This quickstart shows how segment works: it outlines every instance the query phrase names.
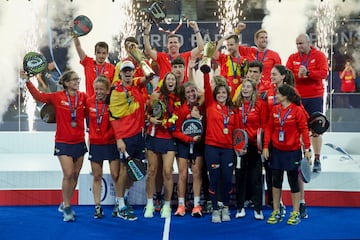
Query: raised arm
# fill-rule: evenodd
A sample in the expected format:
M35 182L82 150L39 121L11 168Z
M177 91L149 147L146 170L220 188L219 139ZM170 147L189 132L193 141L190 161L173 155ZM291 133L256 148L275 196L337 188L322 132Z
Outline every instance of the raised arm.
M194 59L198 57L200 54L202 50L203 52L204 46L203 39L199 29L198 25L195 21L191 21L190 20L189 25L194 31L196 38L197 45L196 47L192 49L191 54L191 58Z
M86 54L82 48L79 40L78 37L73 37L74 46L75 46L77 52L81 62L82 61L83 61L86 56Z
M214 54L212 58L215 60L218 60L219 56L219 50L223 44L223 42L231 36L235 34L231 33L229 34L228 34L224 36L219 40L218 40L215 51L214 50Z
M151 47L150 40L150 36L151 24L147 21L145 21L144 26L144 32L143 36L144 48L145 52L149 57L155 61L157 60L157 51L152 49Z

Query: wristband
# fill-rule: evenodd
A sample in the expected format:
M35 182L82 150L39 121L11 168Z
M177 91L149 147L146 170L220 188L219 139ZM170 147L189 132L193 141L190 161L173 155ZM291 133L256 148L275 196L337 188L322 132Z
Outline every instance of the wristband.
M200 30L198 30L194 32L196 34L200 32Z

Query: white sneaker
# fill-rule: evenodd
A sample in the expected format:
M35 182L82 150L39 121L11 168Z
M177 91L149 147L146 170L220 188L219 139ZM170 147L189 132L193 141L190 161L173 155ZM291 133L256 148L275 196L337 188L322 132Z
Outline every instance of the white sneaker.
M161 210L161 218L169 218L171 215L171 211L172 211L170 206L166 205L164 205Z
M218 210L213 210L212 215L212 222L215 223L221 223L220 211Z
M237 210L237 212L235 216L235 218L242 218L246 216L246 213L244 208L240 209L242 210Z
M154 206L146 205L144 214L144 218L153 218L154 216L155 207Z
M60 213L64 213L64 207L65 209L64 202L61 202L58 208L58 210ZM76 215L74 210L70 209L72 210L72 214L75 216Z
M254 211L254 216L256 220L263 220L264 218L263 214L261 210L258 212L255 210Z
M222 215L221 213L222 217L222 221L231 221L229 209L228 207L224 207L221 211Z

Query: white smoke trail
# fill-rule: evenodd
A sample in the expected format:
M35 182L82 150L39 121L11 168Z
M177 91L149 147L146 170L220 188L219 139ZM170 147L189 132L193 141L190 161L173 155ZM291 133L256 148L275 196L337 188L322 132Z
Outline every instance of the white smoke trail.
M39 51L39 40L43 35L40 26L44 23L38 19L43 13L42 0L36 0L38 1L27 2L10 1L0 2L0 34L2 37L2 43L0 69L0 77L3 86L0 90L0 124L2 121L3 114L7 111L9 104L15 100L20 85L19 76L19 70L22 69L22 59L26 52L31 51ZM28 106L32 108L31 112L33 112L34 105L33 101L29 101ZM30 130L33 122L29 122Z
M135 36L135 24L134 15L132 9L132 0L113 1L102 1L100 6L98 0L84 0L82 1L74 1L73 4L75 10L74 17L78 15L85 15L90 18L93 24L92 31L87 35L79 38L82 47L89 57L95 57L94 52L94 47L97 42L104 41L108 43L111 51L118 50L123 46L114 45L114 40L120 40L118 39L130 36ZM71 43L69 54L69 65L84 79L82 66L80 65L78 56L75 49ZM85 84L83 80L81 84Z
M269 38L269 48L278 52L282 60L282 63L285 64L290 54L297 51L295 41L297 36L301 33L305 33L310 23L312 10L315 6L313 0L292 1L289 0L280 2L277 0L266 0L266 10L268 13L263 20L262 28L267 30Z
M67 36L63 35L56 35L55 31L48 31L49 28L57 28L63 30L67 30L72 19L80 14L88 16L93 21L93 29L87 36L81 37L80 41L84 50L90 57L94 57L94 46L97 41L106 41L110 47L110 51L117 50L121 52L118 42L123 38L136 35L134 10L132 8L133 0L103 1L92 0L66 1L34 0L30 1L0 1L0 33L2 37L2 54L0 66L0 76L4 87L0 89L0 122L1 124L3 114L7 111L9 105L14 99L19 88L19 71L22 67L22 59L26 52L31 51L39 52L42 46L49 46L49 32L51 32L53 40L51 47L55 49L62 44ZM83 69L79 62L79 59L72 43L70 43L68 56L69 58L68 67L83 75Z

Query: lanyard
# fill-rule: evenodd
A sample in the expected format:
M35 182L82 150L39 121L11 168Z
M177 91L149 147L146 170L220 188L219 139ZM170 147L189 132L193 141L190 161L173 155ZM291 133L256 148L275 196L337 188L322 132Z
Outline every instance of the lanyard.
M173 59L171 55L172 54L168 54L169 61L170 65ZM174 58L180 57L182 56L180 55L179 55Z
M98 105L98 101L96 99L96 119L98 128L100 128L100 127L102 120L105 110L105 108L106 104L104 102L101 110L101 113L99 117Z
M234 67L234 63L231 56L229 56L230 60L231 60L231 64L234 78L238 77L237 76L237 71L239 64L240 66L240 61L241 57L240 54L237 60L236 67L235 69Z
M308 64L311 51L310 49L310 51L307 55L306 62L304 62L302 57L302 53L299 53L302 65L306 67L307 69Z
M267 53L267 48L264 52L262 57L260 61L263 63L264 60ZM256 52L256 60L259 60L258 57L259 52L257 50Z
M75 98L74 109L72 109L72 106L69 94L66 90L66 94L69 105L72 121L75 121L76 119L76 111L78 103L78 93L76 92Z
M122 84L121 85L126 95L126 99L127 99L128 106L130 106L131 102L131 98L129 97L129 93L127 88Z
M227 106L227 113L226 115L222 107L222 106L219 105L222 111L223 121L224 125L224 129L227 129L228 127L228 125L230 117L230 108L231 107Z
M246 113L244 113L244 102L242 105L242 121L244 125L245 126L246 126L248 115L252 106L252 100L249 104L248 108L247 109Z
M290 113L292 109L291 108L287 110L287 111L282 119L281 120L280 111L281 105L278 109L278 115L280 123L280 128L281 130L284 124L286 119Z
M96 77L100 76L99 75L98 71L98 67L96 64L95 68L96 72ZM101 68L101 70L100 74L103 74L105 66L105 64L103 64Z

